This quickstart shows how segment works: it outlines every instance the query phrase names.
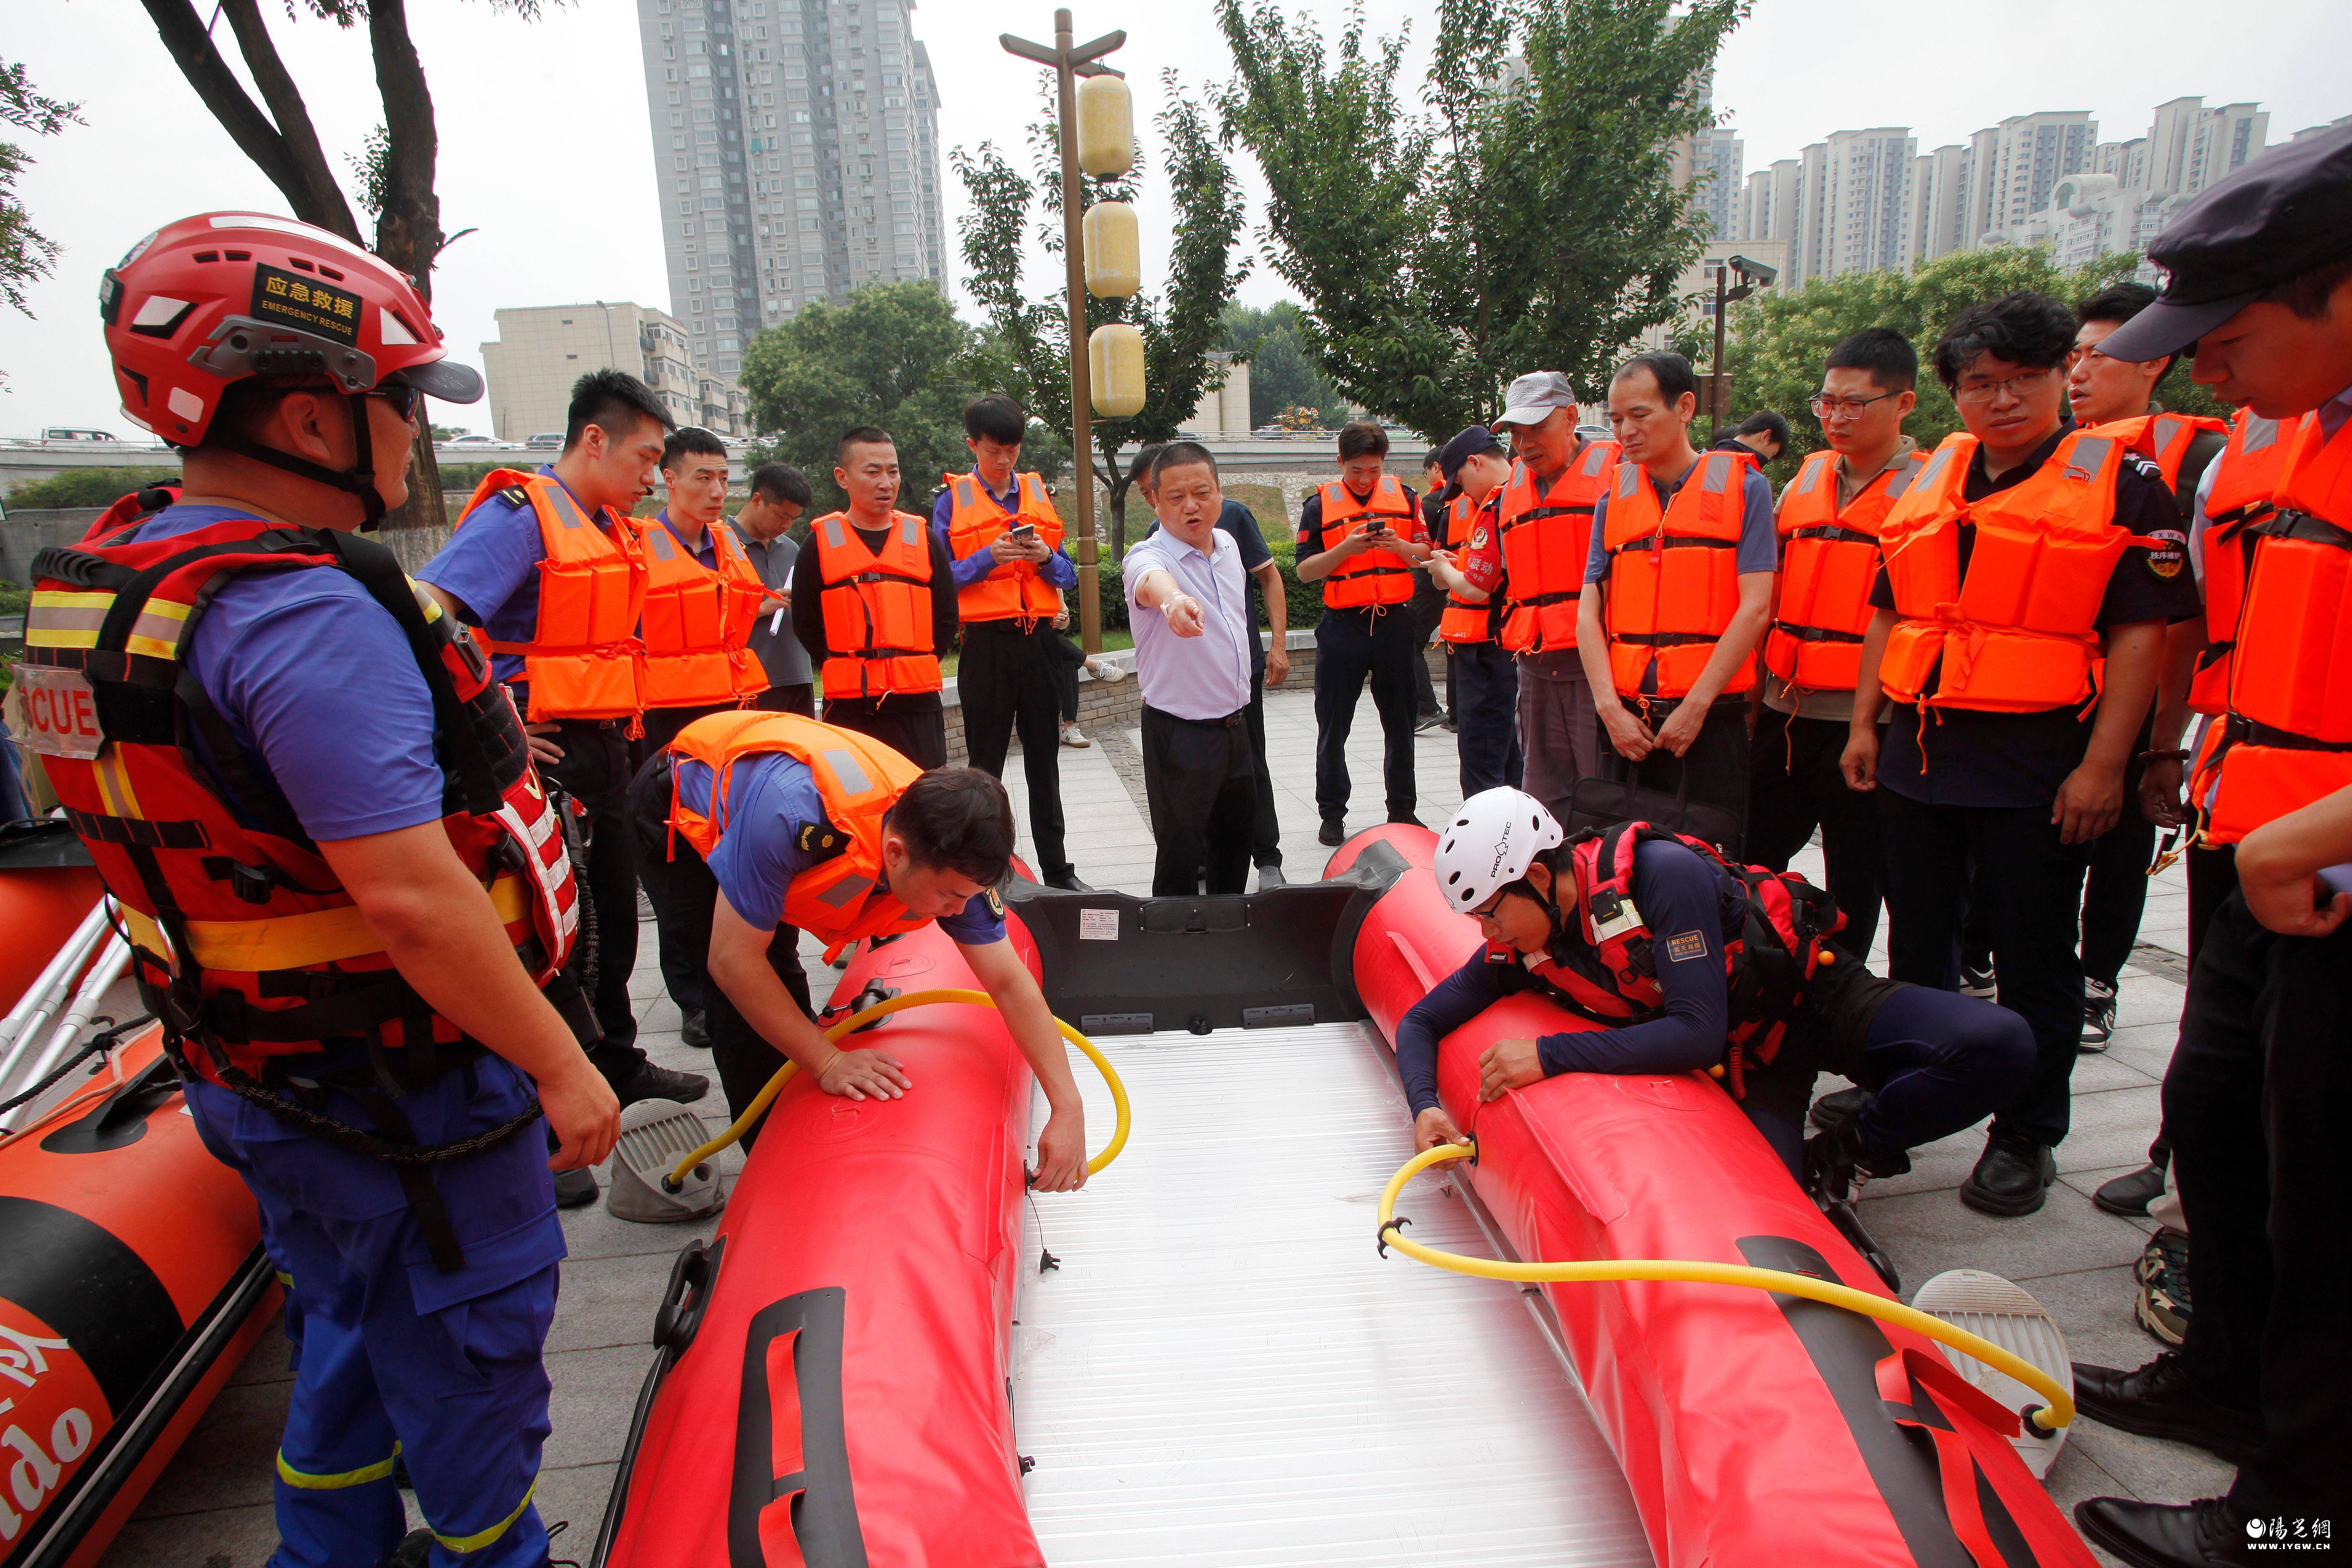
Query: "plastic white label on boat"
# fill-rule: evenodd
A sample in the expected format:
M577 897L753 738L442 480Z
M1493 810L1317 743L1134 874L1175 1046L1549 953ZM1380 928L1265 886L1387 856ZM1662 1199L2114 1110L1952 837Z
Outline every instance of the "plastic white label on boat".
M27 731L24 739L30 750L46 754L88 761L98 758L105 739L96 718L93 689L79 671L65 668L19 665L16 680L23 689Z
M1116 941L1118 935L1119 915L1118 909L1085 909L1079 912L1079 938L1083 941Z

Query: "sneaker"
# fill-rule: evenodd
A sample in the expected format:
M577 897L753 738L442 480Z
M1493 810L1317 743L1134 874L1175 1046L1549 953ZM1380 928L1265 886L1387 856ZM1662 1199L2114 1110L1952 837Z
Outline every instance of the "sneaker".
M2231 1464L2241 1463L2260 1446L2263 1427L2259 1412L2222 1405L2200 1387L2179 1351L2166 1351L2141 1368L2129 1371L2079 1362L2073 1363L2074 1391L2081 1412L2105 1426L2137 1435L2186 1442L2203 1448Z
M1323 818L1318 836L1318 843L1327 847L1339 847L1346 841L1345 819L1337 817Z
M684 1105L699 1100L707 1094L710 1081L703 1075L666 1069L649 1060L641 1061L635 1072L625 1082L614 1087L621 1107L646 1100L667 1100Z
M1979 964L1971 961L1963 961L1959 994L1979 998L1992 998L1998 994L1993 961L1988 956Z
M2103 1053L2111 1042L2116 1025L2117 1000L2116 987L2095 980L2086 980L2084 984L2085 1016L2077 1048L2083 1054Z
M2093 1194L2093 1202L2104 1211L2129 1217L2145 1216L2153 1202L2163 1193L2166 1180L2166 1165L2151 1163L2139 1170L2105 1183Z
M2037 1213L2055 1180L2054 1152L2050 1146L2022 1133L1996 1131L1989 1137L1984 1152L1960 1189L1961 1202L1979 1212L2009 1218Z
M1829 1093L1813 1103L1807 1120L1819 1131L1829 1131L1851 1118L1871 1101L1871 1090L1857 1087Z
M2188 1272L2189 1237L2186 1232L2163 1226L2151 1237L2133 1269L2141 1285L2134 1313L2142 1327L2161 1342L2173 1346L2183 1344L2192 1310Z
M682 1043L688 1047L699 1049L710 1049L711 1041L705 1010L700 1007L683 1012L680 1033Z
M1085 662L1085 667L1097 680L1106 683L1117 683L1126 679L1128 672L1124 668L1090 656Z
M599 1187L592 1169L581 1168L552 1173L556 1206L560 1209L571 1209L593 1205L598 1197Z
M1442 713L1433 712L1417 716L1415 726L1415 733L1423 732L1441 727L1444 723L1444 717Z
M1082 732L1074 721L1064 723L1061 728L1061 744L1067 747L1079 748L1090 748L1091 742Z

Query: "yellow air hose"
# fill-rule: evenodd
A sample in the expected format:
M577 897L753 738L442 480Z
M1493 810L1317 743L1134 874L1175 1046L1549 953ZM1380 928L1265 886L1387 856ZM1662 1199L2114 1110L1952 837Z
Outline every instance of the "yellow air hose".
M1383 1244L1425 1264L1475 1277L1524 1283L1656 1280L1727 1285L1780 1292L1821 1302L1901 1326L1976 1358L2032 1389L2049 1403L2027 1413L2033 1425L2046 1433L2071 1425L2076 1409L2070 1393L2047 1373L2002 1347L1910 1306L1840 1284L1790 1272L1737 1265L1682 1260L1625 1259L1579 1263L1505 1261L1473 1258L1424 1246L1403 1237L1393 1210L1401 1193L1411 1178L1435 1163L1475 1156L1475 1149L1445 1142L1418 1154L1397 1172L1382 1193L1379 1207L1379 1237Z
M798 1068L797 1064L787 1060L764 1086L743 1114L721 1134L684 1156L665 1180L673 1191L695 1166L741 1139L770 1106ZM968 989L933 989L898 995L870 1006L826 1028L826 1039L837 1042L856 1029L889 1015L925 1004L965 1004L994 1007L994 1000L985 992ZM1116 1128L1108 1145L1086 1166L1090 1176L1107 1167L1123 1149L1129 1134L1129 1104L1122 1081L1097 1048L1082 1035L1057 1018L1054 1021L1062 1037L1084 1053L1100 1073L1110 1090L1116 1110Z

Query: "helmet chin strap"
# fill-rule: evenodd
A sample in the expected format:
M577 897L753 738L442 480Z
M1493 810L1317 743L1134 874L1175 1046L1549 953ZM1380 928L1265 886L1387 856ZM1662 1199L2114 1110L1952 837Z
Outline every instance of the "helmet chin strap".
M237 435L216 436L209 443L261 463L355 496L362 503L364 515L359 528L365 532L375 530L389 509L375 482L371 420L367 407L368 393L343 394L342 399L351 415L354 445L353 465L339 471Z

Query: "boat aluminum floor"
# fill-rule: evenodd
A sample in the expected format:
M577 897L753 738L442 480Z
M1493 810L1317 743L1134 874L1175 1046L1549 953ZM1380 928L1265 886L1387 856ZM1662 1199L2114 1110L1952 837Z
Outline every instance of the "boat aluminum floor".
M1531 1295L1375 1252L1378 1194L1410 1151L1409 1120L1387 1049L1368 1026L1347 1024L1193 1035L1171 1032L1097 1041L1123 1077L1132 1101L1133 1139L1120 1158L1082 1194L1033 1203L1016 1328L1014 1406L1031 1516L1053 1568L1180 1563L1191 1568L1478 1563L1484 1568L1651 1564L1628 1488ZM1479 1216L1444 1177L1418 1179L1404 1196L1415 1239L1475 1255L1497 1256ZM1080 1064L1091 1142L1099 1147L1112 1118L1108 1094ZM1059 1268L1038 1272L1040 1246L1060 1258Z

